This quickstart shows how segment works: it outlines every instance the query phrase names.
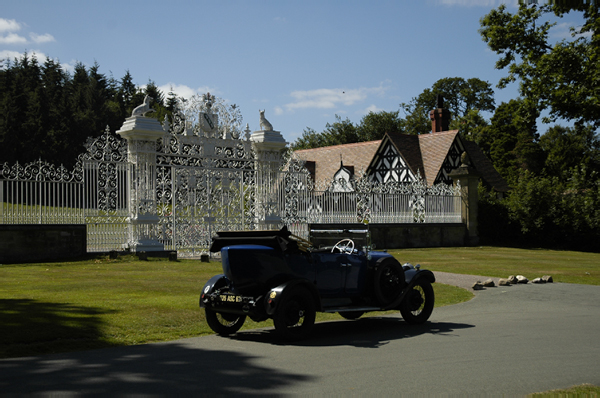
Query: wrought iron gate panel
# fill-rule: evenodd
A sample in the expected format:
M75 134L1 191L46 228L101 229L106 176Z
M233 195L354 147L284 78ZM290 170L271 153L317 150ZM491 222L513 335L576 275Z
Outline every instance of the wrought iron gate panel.
M81 157L81 167L85 218L84 222L87 226L87 242L88 252L103 252L113 250L122 250L127 241L128 233L128 202L129 188L127 182L128 165L127 160L127 146L125 141L111 134L107 127L103 135L95 139L89 139L85 145L87 150Z
M168 133L159 141L157 161L157 198L159 222L161 229L161 241L167 250L177 250L180 257L197 256L207 251L211 243L212 236L219 230L243 230L256 228L256 176L254 158L251 148L250 142L232 138L226 139L197 136L187 136Z

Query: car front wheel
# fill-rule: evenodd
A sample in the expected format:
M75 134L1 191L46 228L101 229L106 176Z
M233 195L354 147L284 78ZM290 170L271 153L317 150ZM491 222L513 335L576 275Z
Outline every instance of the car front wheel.
M421 279L413 286L411 288L402 301L400 305L400 312L405 321L410 324L421 324L427 321L433 310L435 300L433 287L429 281Z
M243 325L247 316L227 313L220 313L216 312L209 308L205 308L205 314L207 322L210 328L216 333L220 335L227 336L236 333Z
M374 294L379 304L383 307L385 307L393 303L398 299L402 292L402 288L404 284L404 271L398 261L392 258L387 258L380 262L374 276Z
M285 295L279 304L273 318L275 328L278 334L286 340L292 341L302 339L308 336L315 322L316 312L315 303L313 298L309 291L303 288L296 288Z

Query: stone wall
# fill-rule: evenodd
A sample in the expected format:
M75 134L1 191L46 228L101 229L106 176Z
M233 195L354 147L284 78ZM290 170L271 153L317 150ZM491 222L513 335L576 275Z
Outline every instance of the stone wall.
M408 248L431 247L457 247L464 246L467 242L468 232L465 224L459 223L437 224L415 223L409 224L369 224L368 227L371 233L371 240L377 249L391 249ZM366 227L362 224L311 224L310 229L318 230L333 229L360 230ZM328 246L335 244L339 237L329 237L325 234L313 234L312 239L312 243L317 247L321 245ZM342 234L340 236L355 239L351 234ZM362 241L355 242L360 247L364 245Z
M51 261L75 258L86 254L86 225L67 225L63 224L51 225L39 225L0 225L0 264Z

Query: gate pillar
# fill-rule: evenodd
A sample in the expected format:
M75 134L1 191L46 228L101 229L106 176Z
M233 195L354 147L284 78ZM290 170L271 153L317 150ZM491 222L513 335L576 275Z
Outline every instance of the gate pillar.
M259 229L276 229L282 221L281 214L278 204L283 203L278 196L285 194L281 190L280 171L283 160L284 149L288 143L285 140L279 131L274 131L269 122L264 119L264 110L261 113L261 125L265 130L254 131L250 137L254 151L256 155L256 167L257 175L256 179L257 217L257 221Z
M461 157L462 163L458 168L452 171L449 175L453 180L455 185L459 183L461 188L462 206L462 220L467 228L467 235L466 240L469 245L476 245L479 243L478 228L478 187L480 175L472 166L468 156L465 151Z
M134 110L131 117L127 118L121 128L117 133L128 141L128 182L129 240L128 244L129 249L135 252L148 251L164 251L164 246L159 240L159 230L156 199L156 150L157 140L164 135L163 126L155 119L145 117L144 114L149 111L149 107L140 110L141 105Z

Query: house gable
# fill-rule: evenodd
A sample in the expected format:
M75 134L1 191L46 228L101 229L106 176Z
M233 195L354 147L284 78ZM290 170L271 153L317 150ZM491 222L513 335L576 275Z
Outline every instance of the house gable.
M386 134L372 160L369 166L368 173L372 181L383 183L392 181L395 182L411 182L417 180L417 173L422 173L422 163L420 159L420 150L417 136L413 136L400 134Z
M461 165L461 156L465 149L465 148L459 134L457 134L448 151L446 157L443 162L435 179L434 184L443 183L450 185L452 185L453 181L449 174Z

